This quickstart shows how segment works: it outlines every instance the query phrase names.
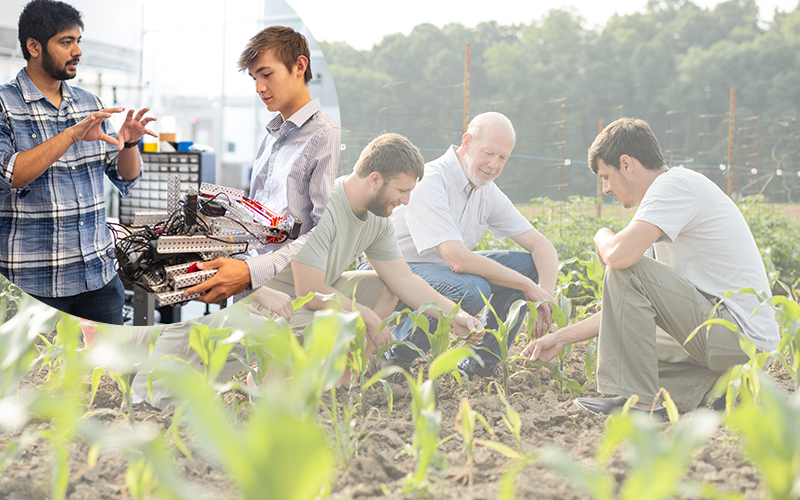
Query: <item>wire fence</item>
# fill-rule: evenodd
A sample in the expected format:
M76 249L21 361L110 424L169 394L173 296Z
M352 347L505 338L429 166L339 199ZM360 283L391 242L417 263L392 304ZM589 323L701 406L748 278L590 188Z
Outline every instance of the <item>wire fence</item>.
M685 111L667 111L667 131L659 138L668 166L681 165L704 173L727 192L729 176L733 176L732 197L735 201L751 195L767 203L780 205L783 212L800 217L800 138L794 117L769 120L758 117L735 117L733 163L728 165L729 114L711 115ZM614 204L613 197L601 195L597 178L587 167L587 150L603 126L625 115L623 105L568 102L567 97L551 97L533 97L493 102L490 109L505 114L515 126L517 141L513 153L496 183L518 205L528 204L532 198L545 197L563 202L574 196L598 198L605 204ZM339 174L345 174L351 171L362 149L380 133L395 132L405 136L418 146L426 161L440 157L451 144L460 145L462 130L464 85L437 81L405 81L383 86L381 98L382 106L378 114L379 133L343 132Z

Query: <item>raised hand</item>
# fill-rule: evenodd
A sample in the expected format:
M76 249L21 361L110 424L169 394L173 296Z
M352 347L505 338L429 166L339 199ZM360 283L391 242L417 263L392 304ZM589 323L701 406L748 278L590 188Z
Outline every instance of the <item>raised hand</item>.
M149 111L149 108L144 108L137 112L135 117L133 116L134 110L130 109L123 124L118 132L117 137L119 141L118 146L121 151L125 142L133 142L139 140L145 134L155 137L159 136L146 128L147 124L158 119L151 117L143 118L145 114ZM124 108L118 108L116 109L124 110Z
M91 142L101 140L112 145L118 145L123 144L116 139L106 134L102 130L102 122L116 113L122 112L125 108L107 108L102 110L94 112L90 114L80 122L68 129L73 143L81 141Z

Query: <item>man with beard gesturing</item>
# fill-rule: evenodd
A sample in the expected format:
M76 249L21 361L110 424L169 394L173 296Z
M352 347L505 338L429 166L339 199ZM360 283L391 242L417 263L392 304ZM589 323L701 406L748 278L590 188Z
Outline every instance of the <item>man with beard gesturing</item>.
M116 134L106 119L125 108L105 108L97 96L65 83L75 77L82 52L80 47L83 25L80 13L67 3L49 0L33 0L25 6L19 18L18 31L21 48L27 63L14 80L0 87L0 272L29 294L52 307L80 317L110 324L122 324L123 286L114 268L113 240L106 223L103 175L107 176L124 196L140 177L142 160L136 147L144 133L156 136L145 127L153 118L142 118L149 109L129 110L122 126Z

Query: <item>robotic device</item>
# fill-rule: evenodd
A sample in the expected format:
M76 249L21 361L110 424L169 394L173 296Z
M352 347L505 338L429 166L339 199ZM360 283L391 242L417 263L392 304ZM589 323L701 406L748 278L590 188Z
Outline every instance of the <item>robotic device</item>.
M273 243L278 243L299 237L301 221L290 216L281 217L257 201L246 198L243 191L205 183L200 184L199 194L194 187L187 188L185 195L180 196L180 176L174 174L168 178L168 210L164 212L136 212L132 230L118 224L108 223L114 235L119 276L126 286L138 286L155 295L159 305L181 305L201 295L183 296L184 290L207 280L216 274L216 270L199 270L198 263L221 257L233 257Z

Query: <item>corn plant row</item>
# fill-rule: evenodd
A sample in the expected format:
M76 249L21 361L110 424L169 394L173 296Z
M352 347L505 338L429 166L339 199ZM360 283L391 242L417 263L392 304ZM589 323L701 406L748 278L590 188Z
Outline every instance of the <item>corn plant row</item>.
M364 437L357 432L359 414L364 414L366 391L381 387L386 393L390 413L394 396L384 377L400 372L408 385L415 433L408 451L416 458L416 470L396 486L408 493L429 488L428 469L441 443L453 436L441 437L442 415L437 406L437 385L444 376L461 381L456 365L463 358L477 355L471 347L451 342L444 328L429 335L434 350L416 377L396 367L368 375L363 322L356 312L322 310L304 333L302 345L284 320L268 321L257 331L244 331L224 325L194 326L189 343L204 362L199 368L169 356L150 363L129 351L122 340L101 333L95 347L82 348L79 321L23 295L1 303L0 315L8 318L0 328L0 426L15 434L0 455L0 470L31 444L41 439L52 445L53 467L50 498L64 499L72 476L68 466L69 446L78 439L91 443L86 467L94 467L101 453L119 453L127 458L126 489L133 498L202 498L175 466L175 455L193 456L193 446L211 454L234 482L242 498L314 498L327 496L337 465L345 469ZM742 335L742 345L751 361L731 369L715 390L728 401L724 417L698 412L688 422L678 421L677 412L671 411L672 426L666 428L628 414L610 419L593 468L580 465L562 451L550 448L524 452L520 416L509 402L509 381L514 359L509 353L507 329L524 310L527 326L535 323L537 304L518 302L493 334L501 344L501 362L506 371L503 383L494 386L507 411L502 420L514 439L515 446L474 438L475 422L480 422L491 436L495 435L485 418L462 401L457 426L468 457L462 477L469 485L472 450L478 444L512 459L501 482L499 498L513 498L518 474L534 462L547 463L595 498L615 498L615 480L604 468L613 451L624 445L631 452L630 471L618 492L619 498L663 498L683 493L712 498L739 498L735 494L721 493L709 485L681 483L692 454L722 424L743 435L747 455L760 469L771 499L795 498L800 492L800 396L785 397L763 380L761 373L769 357L780 363L797 385L800 360L800 308L791 295L765 299L761 307L774 307L784 335L778 351L758 354ZM578 261L587 272L563 277L553 312L559 328L591 312L602 293L602 275L595 260ZM135 369L149 371L151 383L165 384L181 403L168 430L134 419L128 373ZM242 341L247 354L236 358L255 378L258 389L235 381L222 383L216 379L224 363L231 362L231 344ZM123 409L91 409L103 373L109 374L123 393ZM585 385L567 377L561 364L533 364L535 369L546 369L563 391L582 392L594 372L587 348ZM251 394L255 400L244 423L221 402L220 394L233 389ZM359 392L355 403L339 403L334 389L348 366ZM21 383L33 370L48 372L43 386L21 391ZM100 424L98 417L108 413L123 415L128 424L113 431ZM574 308L566 293L571 289L581 289L581 304ZM188 427L196 443L184 443L177 428ZM319 415L327 415L328 426L339 429L329 440ZM331 405L322 409L322 394L332 392ZM415 326L423 325L424 316L414 316ZM40 333L55 331L53 339ZM296 300L296 308L310 297Z

